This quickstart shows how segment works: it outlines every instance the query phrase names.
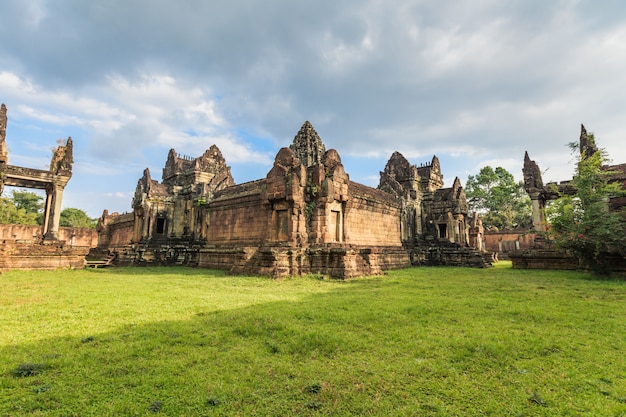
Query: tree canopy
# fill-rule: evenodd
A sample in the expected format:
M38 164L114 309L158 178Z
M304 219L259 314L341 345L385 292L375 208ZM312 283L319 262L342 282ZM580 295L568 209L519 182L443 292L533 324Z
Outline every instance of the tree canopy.
M569 146L576 155L577 160L576 169L572 182L575 191L573 195L562 195L547 207L548 235L559 248L571 251L580 261L599 273L608 273L608 263L611 254L622 256L626 255L626 214L623 209L616 211L610 210L610 198L626 195L620 183L610 181L613 172L605 168L608 161L607 152L602 148L588 155L583 148L582 153L578 143L570 143ZM590 140L594 140L593 135L589 134Z
M25 190L12 190L9 197L0 197L0 224L43 225L43 220L44 198L36 193ZM83 210L75 208L64 208L60 214L59 225L69 227L95 228L96 224L96 219L90 218Z
M465 191L470 209L480 214L486 229L511 229L523 227L528 227L532 226L531 202L524 189L523 182L516 182L513 175L501 167L493 168L485 165L476 176L468 176Z
M0 197L0 223L7 224L42 225L43 219L43 197L35 193L24 190L12 190L10 197Z
M91 228L95 228L96 224L96 220L89 217L86 212L80 209L74 208L66 208L61 212L60 217L60 226L72 227Z

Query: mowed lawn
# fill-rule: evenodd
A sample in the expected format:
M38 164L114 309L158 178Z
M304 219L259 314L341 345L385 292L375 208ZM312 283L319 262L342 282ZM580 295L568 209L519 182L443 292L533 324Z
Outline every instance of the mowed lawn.
M420 268L389 272L386 276L361 278L343 282L313 276L280 280L252 277L231 277L219 272L186 268L132 268L62 271L9 271L0 276L0 416L487 416L626 416L626 281L592 279L587 273L513 270L502 264L492 269Z

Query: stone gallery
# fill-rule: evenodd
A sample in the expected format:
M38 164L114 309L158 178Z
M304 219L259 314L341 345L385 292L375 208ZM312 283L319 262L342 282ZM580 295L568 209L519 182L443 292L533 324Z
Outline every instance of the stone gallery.
M418 167L411 164L398 151L393 154L381 173L378 189L351 181L336 150L327 150L310 122L305 122L289 147L282 148L277 154L271 169L264 178L236 185L224 157L214 144L199 158L180 156L173 149L169 152L160 183L153 178L147 168L138 182L132 204L133 212L123 214L110 214L105 210L98 223L98 246L90 256L115 255L115 263L120 265L177 264L220 269L239 274L267 275L275 277L313 273L342 278L380 273L385 270L416 265L453 265L490 266L481 251L482 231L479 220L468 218L468 204L458 177L450 188L444 188L438 157Z

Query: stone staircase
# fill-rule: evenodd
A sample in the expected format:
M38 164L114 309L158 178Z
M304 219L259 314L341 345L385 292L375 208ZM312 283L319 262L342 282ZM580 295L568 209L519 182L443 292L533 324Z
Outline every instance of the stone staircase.
M86 259L85 262L85 267L88 268L94 268L110 266L116 257L116 254L110 254L104 259Z

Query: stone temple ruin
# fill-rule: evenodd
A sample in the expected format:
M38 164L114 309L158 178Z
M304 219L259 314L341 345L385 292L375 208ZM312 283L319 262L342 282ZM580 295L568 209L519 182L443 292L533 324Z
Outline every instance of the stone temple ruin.
M530 249L513 253L509 255L513 263L513 268L532 269L576 269L580 267L577 260L551 247L550 242L543 238L547 226L545 214L545 209L547 202L558 199L562 195L573 195L576 191L569 179L558 183L549 183L544 185L539 166L526 152L524 158L523 172L525 190L531 199L532 205L533 228L535 233L534 243ZM579 150L582 156L594 154L598 149L594 141L588 134L585 128L582 124L579 140ZM626 164L616 164L602 167L611 173L610 180L621 184L622 188L626 190ZM608 210L618 210L626 207L626 197L613 197L608 202ZM622 259L615 258L613 267L615 271L626 271L626 262Z
M97 225L99 243L89 256L96 258L114 254L116 265L186 265L227 270L231 273L282 276L316 273L341 278L379 273L385 270L416 265L455 265L490 266L479 249L482 231L478 223L468 218L468 204L458 177L450 188L444 188L438 157L433 157L431 162L418 167L409 163L399 152L394 153L381 173L378 189L351 181L336 150L327 150L310 122L305 122L289 147L280 149L270 170L264 178L236 185L218 147L212 146L199 158L180 156L171 149L159 183L147 168L138 182L132 204L133 212L123 214L110 214L105 210Z
M541 174L541 170L535 161L531 159L526 151L523 165L524 183L526 191L530 197L532 202L533 216L533 227L536 232L546 232L545 206L548 201L557 199L561 195L571 195L575 193L575 189L571 184L571 180L562 181L558 183L549 183L544 186ZM598 151L597 144L590 138L583 124L581 126L581 132L579 140L579 148L581 155L591 155ZM626 164L620 164L603 167L607 170L611 172L611 180L622 184L622 188L626 189ZM612 197L609 203L612 210L616 210L622 207L626 207L626 198L622 197Z
M3 103L0 107L0 194L2 194L5 185L19 187L46 190L46 196L44 216L43 239L58 240L59 220L61 211L62 197L64 189L72 175L73 153L72 139L68 138L65 145L58 146L54 151L49 170L42 170L8 165L8 148L6 144L7 108Z
M72 175L73 155L73 146L72 139L68 138L64 145L57 146L54 152L48 170L43 170L10 165L8 155L8 148L6 144L7 109L4 103L0 107L0 196L6 186L45 190L46 194L43 223L41 231L27 240L21 239L3 239L0 248L0 269L28 267L34 268L81 267L84 263L84 257L89 248L67 245L59 237L59 225L62 203L63 192Z

